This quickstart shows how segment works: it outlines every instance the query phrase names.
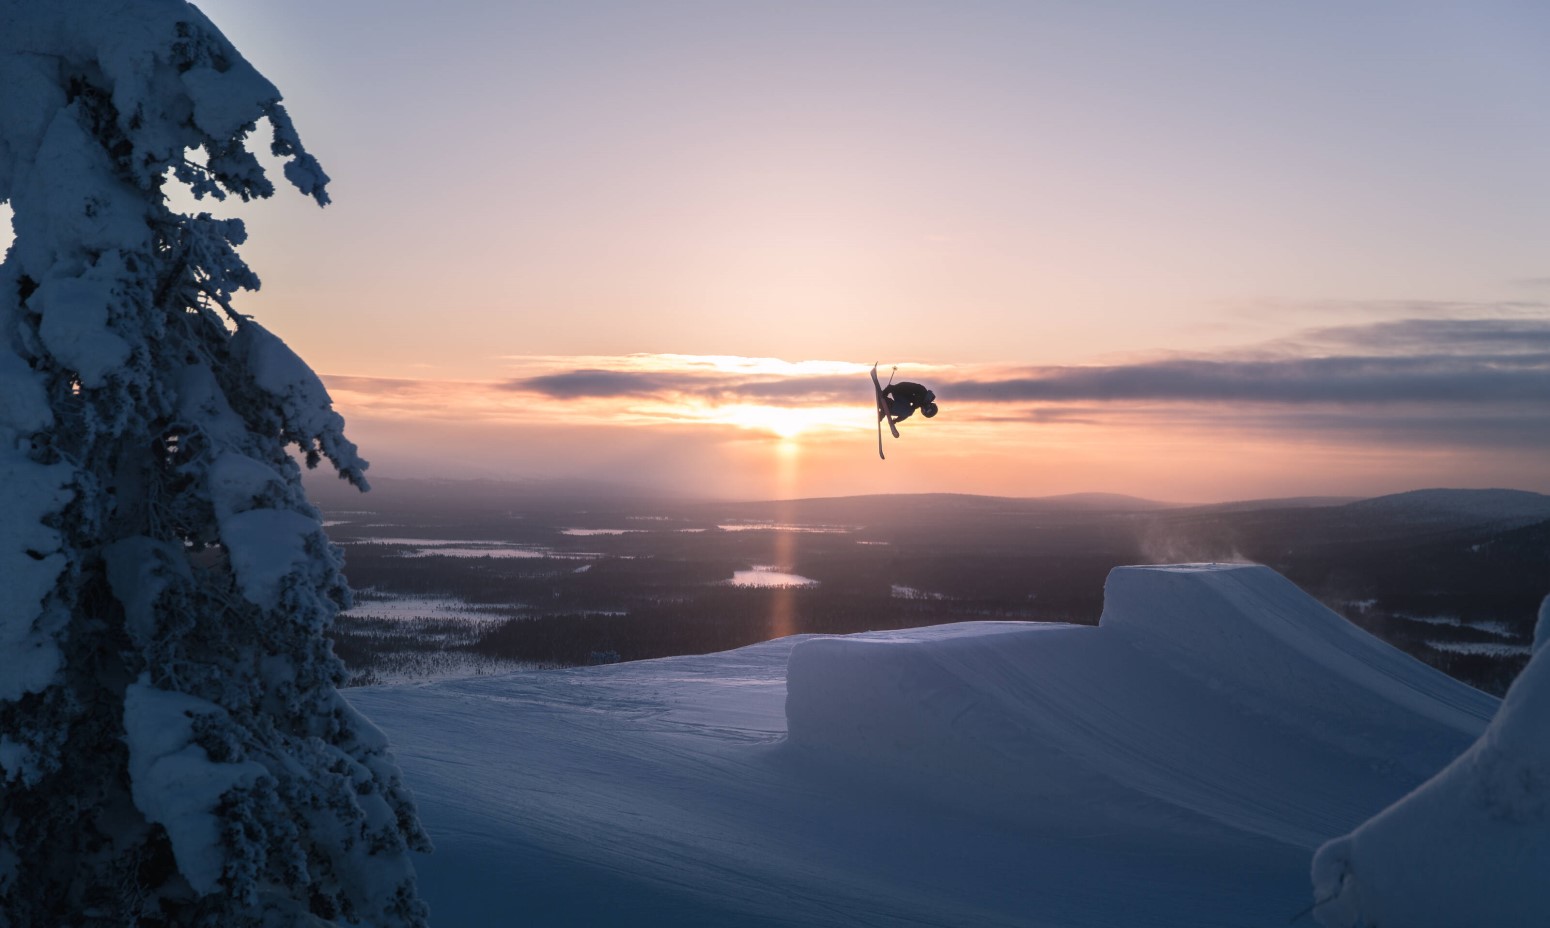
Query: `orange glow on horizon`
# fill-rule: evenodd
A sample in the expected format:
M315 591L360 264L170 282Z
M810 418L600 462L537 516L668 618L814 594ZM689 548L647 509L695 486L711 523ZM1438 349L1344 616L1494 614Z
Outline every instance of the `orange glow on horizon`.
M848 431L860 428L866 423L856 415L855 409L828 407L784 407L745 405L740 404L702 409L689 408L682 411L682 416L712 423L723 423L747 430L761 431L782 439L795 439L819 432Z
M1245 402L954 399L950 384L1016 377L1004 367L907 366L908 377L940 388L941 416L902 422L899 440L883 434L888 460L879 461L867 363L629 354L618 358L524 358L505 381L451 381L328 376L324 379L353 436L383 476L587 477L640 483L689 494L762 499L878 493L949 492L1021 497L1104 491L1180 503L1294 496L1357 496L1434 486L1506 486L1550 490L1532 450L1422 443L1403 436L1375 443L1370 427L1331 429L1300 424L1300 418L1348 410Z

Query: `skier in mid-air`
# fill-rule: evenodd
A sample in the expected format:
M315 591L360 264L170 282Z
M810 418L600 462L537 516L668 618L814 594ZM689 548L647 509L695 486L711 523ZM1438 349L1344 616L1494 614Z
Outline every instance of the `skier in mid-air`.
M883 390L883 395L888 407L887 412L890 419L895 423L908 418L918 409L925 418L932 418L938 413L934 392L921 384L913 382L900 382L891 384Z
M878 379L877 366L875 363L870 373L875 389L878 426L878 445L879 457L885 459L882 435L882 425L885 420L894 439L900 436L896 423L910 417L918 408L926 418L934 417L938 410L935 400L935 394L921 384L912 382L893 383L890 375L890 381L886 386Z

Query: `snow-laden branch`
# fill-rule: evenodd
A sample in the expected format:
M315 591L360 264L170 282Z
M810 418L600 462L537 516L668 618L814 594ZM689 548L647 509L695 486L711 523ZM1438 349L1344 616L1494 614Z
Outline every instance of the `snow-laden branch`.
M329 177L304 147L275 89L198 10L182 0L65 0L0 4L0 194L12 206L15 240L0 271L0 778L0 924L61 924L89 916L104 924L301 924L310 920L420 928L425 918L406 853L429 847L381 735L344 705L335 688L343 673L326 633L349 598L340 562L304 492L292 447L310 467L326 458L343 478L365 490L365 467L319 378L282 340L240 312L238 294L261 283L237 252L248 234L242 221L173 211L167 187L181 183L197 198L268 198L276 188L248 144L264 120L287 182L323 205Z

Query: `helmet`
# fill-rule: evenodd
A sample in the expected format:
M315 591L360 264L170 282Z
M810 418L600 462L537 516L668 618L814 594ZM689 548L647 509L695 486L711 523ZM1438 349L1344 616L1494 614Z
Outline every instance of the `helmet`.
M933 402L926 402L921 408L922 415L928 418L932 418L937 414L938 410L937 404Z

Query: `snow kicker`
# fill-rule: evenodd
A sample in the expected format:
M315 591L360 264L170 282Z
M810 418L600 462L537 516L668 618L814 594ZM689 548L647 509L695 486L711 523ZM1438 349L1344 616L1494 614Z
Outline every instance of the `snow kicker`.
M1395 798L1395 781L1414 787L1460 753L1483 731L1498 702L1359 631L1267 567L1191 565L1117 568L1106 582L1105 610L1098 627L1009 623L954 625L884 637L821 638L800 642L791 653L786 714L791 745L864 764L872 774L917 787L954 781L953 801L1046 828L1117 827L1247 831L1306 849L1365 820Z
M1309 875L1315 847L1360 825L1443 767L1480 735L1499 703L1369 638L1265 567L1198 565L1117 569L1110 576L1099 626L982 622L839 637L799 636L711 655L349 690L349 697L389 733L438 852L417 862L423 895L443 924L497 923L514 912L557 928L602 924L832 928L1186 928L1285 924L1314 901ZM1364 852L1360 833L1331 858L1330 877ZM1354 897L1313 914L1353 909Z

